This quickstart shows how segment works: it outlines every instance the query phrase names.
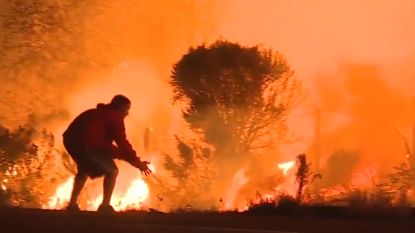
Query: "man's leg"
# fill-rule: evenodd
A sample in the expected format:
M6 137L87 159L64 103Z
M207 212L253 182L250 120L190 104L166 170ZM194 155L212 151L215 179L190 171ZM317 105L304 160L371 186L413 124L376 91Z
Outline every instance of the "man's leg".
M109 167L108 171L106 171L103 184L103 198L102 205L110 205L111 199L115 186L118 173L118 168L115 166L109 166Z
M65 148L74 161L76 162L77 166L77 173L75 177L72 191L70 200L68 205L68 209L79 209L77 205L78 198L82 189L84 186L88 176L84 169L82 167L84 166L80 163L80 159L84 157L84 150L80 147L81 143L78 142L77 138L69 137L65 137L64 135L63 142Z
M79 170L75 177L72 191L71 196L69 203L69 206L76 206L77 204L78 198L82 189L84 186L88 177L87 174Z
M109 206L111 201L112 194L115 187L116 181L118 174L118 169L114 161L108 154L102 153L90 153L89 156L90 160L99 167L102 172L104 176L103 187L103 198L101 206Z

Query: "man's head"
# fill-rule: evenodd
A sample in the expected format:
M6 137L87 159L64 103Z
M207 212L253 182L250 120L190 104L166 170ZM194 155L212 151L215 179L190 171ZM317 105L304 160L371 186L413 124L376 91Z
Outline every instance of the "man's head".
M112 108L119 112L125 117L129 114L129 110L131 106L131 102L128 98L123 95L117 95L113 97L110 103L111 108Z

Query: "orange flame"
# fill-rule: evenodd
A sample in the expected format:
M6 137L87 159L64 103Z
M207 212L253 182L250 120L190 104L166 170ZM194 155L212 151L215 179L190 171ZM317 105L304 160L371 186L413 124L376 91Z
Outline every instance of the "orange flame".
M8 179L3 179L2 183L1 181L0 184L1 188L4 192L5 190L6 192L7 188L6 184L8 183Z
M143 203L148 199L150 193L148 185L140 178L136 178L131 184L123 196L119 196L115 194L111 200L111 204L116 211L122 211L142 208ZM101 203L102 199L102 194L100 196L88 202L89 205L87 209L90 210L96 210Z
M294 195L295 191L295 177L294 173L289 173L291 169L295 166L295 161L293 160L290 161L282 163L279 163L278 166L279 169L282 170L284 177L285 177L283 183L279 184L280 185L274 189L278 192L276 193L283 193L291 195Z
M116 211L121 211L134 209L138 209L142 208L143 203L147 201L149 197L150 193L149 188L147 184L142 178L137 178L133 180L125 193L121 195L119 193L115 193L111 201L111 205L113 206ZM74 180L74 176L70 176L65 182L58 186L56 190L54 195L49 199L48 205L43 207L46 209L63 209L67 204L69 200L73 185ZM100 204L102 200L102 194L96 198L88 200L88 205L85 210L96 210Z
M70 198L71 193L74 181L74 176L70 176L65 182L58 186L56 190L54 195L51 197L49 199L48 205L43 208L52 209L61 209L65 207L66 203L68 203Z
M229 189L225 195L224 200L224 208L227 210L231 209L235 204L235 200L238 195L238 193L242 186L248 183L249 179L246 175L245 172L245 168L240 168L234 175Z
M293 194L295 193L295 189L294 185L295 181L295 175L288 175L290 170L295 166L295 161L287 161L289 162L280 163L276 166L283 172L285 178L283 183L274 188L272 192L257 195L256 199L250 201L250 203L243 203L242 205L236 201L238 193L243 186L248 183L250 179L246 175L244 167L240 169L233 175L232 181L226 194L224 198L224 203L223 209L228 210L235 209L242 212L248 209L250 204L258 204L264 202L271 202L275 200L277 195L281 193Z
M116 211L122 211L136 209L141 209L146 201L148 201L150 194L149 188L147 184L141 177L137 177L137 178L133 180L127 189L125 193L115 192L111 200L111 204ZM42 208L49 209L64 209L69 201L74 181L74 176L71 176L63 183L59 185L55 191L54 195L50 197L48 203ZM96 210L101 203L102 199L102 194L95 198L92 198L87 201L87 205L86 210ZM154 173L156 169L155 169L154 165L150 164L149 165L150 170Z
M295 163L294 161L289 161L287 162L278 164L278 168L282 170L284 175L285 176L286 176L289 170L293 167L294 167Z
M351 187L366 188L370 188L374 186L375 185L375 181L377 174L376 169L374 165L359 169L359 170L353 173L350 183Z

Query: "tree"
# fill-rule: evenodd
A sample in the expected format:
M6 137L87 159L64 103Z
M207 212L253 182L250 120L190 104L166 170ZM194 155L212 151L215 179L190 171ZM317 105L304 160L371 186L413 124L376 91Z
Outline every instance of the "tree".
M209 46L203 45L191 49L173 67L170 82L174 92L173 102L184 102L188 105L183 109L183 116L193 130L202 133L206 141L215 147L216 153L222 159L227 158L242 161L241 157L246 157L252 150L269 148L275 146L275 140L284 135L286 129L285 118L299 98L300 94L300 85L293 77L293 73L286 60L282 55L269 49L263 49L259 47L245 47L238 44L225 41L218 41Z

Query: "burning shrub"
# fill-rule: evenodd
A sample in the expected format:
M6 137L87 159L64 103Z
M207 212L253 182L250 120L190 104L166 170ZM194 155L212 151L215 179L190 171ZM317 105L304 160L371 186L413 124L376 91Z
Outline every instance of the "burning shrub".
M164 168L171 174L171 178L165 177L156 180L156 184L155 187L159 186L159 192L158 197L159 201L162 200L172 209L179 210L208 209L217 208L216 200L219 200L213 194L208 192L207 190L212 190L213 186L214 174L211 168L212 158L212 153L208 147L203 147L197 144L189 144L176 137L177 143L178 154L176 158L171 155L166 154L164 161Z
M414 191L415 183L415 169L406 163L402 163L397 167L393 167L395 168L395 172L391 174L389 178L390 180L390 188L394 190L395 191L395 195L397 199L396 203L401 206L405 206L410 205L410 203L408 199L408 192L412 191L413 192ZM414 204L413 202L412 205Z
M45 130L40 131L28 126L11 131L1 126L0 138L2 138L0 148L1 157L0 158L0 179L2 191L1 197L3 198L2 204L16 205L26 207L39 207L46 203L50 193L53 191L53 184L60 182L63 177L65 172L70 168L69 159L57 151L54 147L54 136Z

